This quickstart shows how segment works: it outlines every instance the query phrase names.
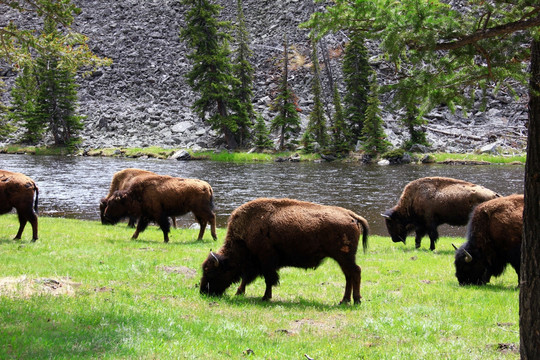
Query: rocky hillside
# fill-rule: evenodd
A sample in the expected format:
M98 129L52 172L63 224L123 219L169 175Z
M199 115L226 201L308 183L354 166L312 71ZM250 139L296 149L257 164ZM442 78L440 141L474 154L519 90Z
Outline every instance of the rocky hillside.
M89 44L96 54L113 59L113 66L98 71L91 76L80 79L80 111L88 116L84 133L84 147L128 146L133 147L156 145L164 147L214 148L224 146L221 137L198 119L191 109L191 104L196 96L185 82L185 75L191 68L186 56L190 51L177 35L184 24L185 9L178 0L117 0L109 2L97 0L73 0L82 10L74 25L77 30L90 38ZM317 9L311 0L244 0L245 15L251 35L255 76L255 107L268 121L274 117L269 106L274 97L279 77L279 70L276 61L282 54L283 35L287 33L291 47L291 83L298 98L304 126L311 107L309 44L306 30L298 29L298 24L308 19L309 15ZM428 135L434 150L454 152L472 150L492 142L503 147L523 148L525 139L526 95L517 102L507 94L502 93L490 100L487 112L472 110L467 115L451 114L446 108L437 109L429 115ZM345 34L334 34L323 39L329 50L334 77L340 82L340 64L343 47L347 40ZM383 111L387 134L393 145L399 145L408 135L399 125L400 114ZM218 0L223 7L223 18L234 21L236 14L236 1ZM382 82L391 76L390 68L381 62L372 61ZM0 20L8 18L24 21L19 14L7 10ZM376 46L369 46L375 56Z

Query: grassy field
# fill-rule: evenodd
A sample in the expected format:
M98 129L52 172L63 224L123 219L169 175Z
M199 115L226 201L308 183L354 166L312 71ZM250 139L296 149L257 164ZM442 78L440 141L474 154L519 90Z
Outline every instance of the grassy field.
M281 285L275 288L273 301L261 302L265 284L260 278L247 288L245 297L236 297L232 286L221 299L199 295L200 266L210 250L219 248L225 235L224 228L218 231L219 241L213 242L208 231L203 242L196 242L197 230L173 229L170 244L163 244L161 231L152 226L135 241L130 239L133 230L124 225L103 226L96 222L40 217L40 240L30 243L30 226L26 229L22 240L12 240L18 225L15 215L0 216L0 359L307 359L306 355L313 359L517 359L519 342L517 276L511 268L500 278L483 287L459 287L454 275L452 242L460 245L464 239L441 238L435 252L428 251L426 238L421 250L415 250L412 239L405 245L392 243L388 237L371 236L368 254L357 254L358 263L362 268L362 305L338 306L343 294L345 280L336 263L330 259L316 270L284 269L280 271Z

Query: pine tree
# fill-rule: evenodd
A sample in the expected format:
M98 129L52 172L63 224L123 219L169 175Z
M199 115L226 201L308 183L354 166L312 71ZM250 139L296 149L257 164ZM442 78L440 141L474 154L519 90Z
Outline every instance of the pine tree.
M269 149L273 148L273 143L269 135L269 131L265 124L263 117L259 114L256 118L256 121L254 129L253 137L254 145L259 149Z
M249 47L250 40L245 21L243 10L242 0L237 0L237 14L236 37L237 47L234 68L234 75L239 81L239 86L233 88L235 98L238 99L241 107L238 111L237 121L238 127L238 134L240 139L240 143L244 144L247 140L254 116L254 111L252 102L253 92L253 67L249 60L252 55L252 51Z
M323 150L328 144L328 137L326 123L321 95L321 91L320 70L317 49L317 42L312 38L312 59L313 79L312 88L314 105L310 114L307 128L302 139L302 142L307 150L312 140L316 141Z
M288 139L290 136L298 133L300 129L300 119L296 109L295 100L294 95L288 84L288 43L286 35L285 36L284 42L283 69L282 80L279 88L279 92L277 97L275 103L278 114L273 120L271 126L271 130L278 130L280 135L279 145L279 149L283 150L285 146L285 139Z
M334 152L339 153L347 153L351 149L351 145L348 141L350 137L349 130L346 125L339 91L336 84L334 86L333 97L334 111L333 122L331 128L331 132L332 136L331 141L331 146Z
M345 104L345 116L347 120L350 131L350 143L354 145L361 138L369 91L369 79L373 71L369 64L367 50L364 44L364 37L358 32L353 31L350 37L350 40L345 49L345 54L342 67L344 76L345 90L344 102Z
M364 125L362 131L363 148L368 155L375 155L384 152L390 144L389 142L385 140L386 136L382 127L383 121L380 115L381 111L380 106L379 93L378 86L375 79L373 79L370 88L370 93L368 99L368 104L365 115Z
M235 134L243 124L241 118L246 118L239 100L235 97L232 90L240 86L240 82L233 74L233 67L229 58L230 54L229 43L230 35L222 30L229 27L230 23L217 20L222 7L207 0L181 0L182 4L187 5L189 9L186 14L186 27L180 31L181 38L185 40L193 51L187 56L193 62L193 68L187 75L188 84L201 96L194 102L193 107L202 119L206 119L206 113L210 114L208 121L214 129L222 131L228 147L236 150L238 143Z
M16 86L12 89L13 101L11 112L11 117L21 122L26 129L23 140L33 143L39 142L47 129L52 134L56 145L74 145L78 140L77 134L83 127L82 120L84 116L76 114L77 104L77 86L75 82L75 70L62 66L61 55L57 49L53 47L38 48L38 57L33 65L25 67L16 81ZM53 42L59 36L54 19L46 18L44 22L43 36L50 38Z
M41 140L46 129L46 114L38 110L39 105L37 102L38 80L32 67L29 65L21 70L15 81L15 85L11 90L12 101L8 116L16 123L19 124L26 129L23 135L22 141L34 144Z

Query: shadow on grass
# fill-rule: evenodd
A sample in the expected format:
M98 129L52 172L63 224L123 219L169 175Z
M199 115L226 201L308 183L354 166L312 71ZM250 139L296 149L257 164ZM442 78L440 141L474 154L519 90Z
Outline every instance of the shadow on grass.
M211 304L221 303L225 303L228 305L243 308L247 306L251 306L268 309L282 308L294 310L302 310L308 308L315 310L322 311L342 310L347 308L354 309L360 309L362 304L346 304L340 305L338 299L333 305L307 299L301 299L289 301L279 300L273 299L269 301L263 301L262 296L228 295L219 296L199 295Z
M33 359L60 358L64 359L79 358L86 358L90 359L114 356L115 353L129 355L129 350L123 349L122 345L126 340L127 335L122 330L129 328L136 328L141 320L131 316L124 316L110 312L88 311L78 311L72 308L68 309L64 307L55 308L54 304L44 307L39 305L40 301L21 305L16 303L22 300L13 299L0 301L0 312L3 325L2 335L0 339L0 359Z

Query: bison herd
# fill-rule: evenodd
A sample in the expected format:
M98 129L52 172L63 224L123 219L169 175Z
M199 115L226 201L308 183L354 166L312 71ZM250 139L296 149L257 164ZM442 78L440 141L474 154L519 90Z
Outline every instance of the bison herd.
M227 223L227 231L223 246L216 252L211 251L202 265L203 274L200 283L200 293L211 295L222 295L231 284L241 282L236 294L243 294L246 287L258 277L263 277L266 285L263 301L271 299L273 286L279 282L278 270L284 267L317 268L325 258L332 258L338 263L345 277L345 291L341 303L360 302L361 269L355 262L360 235L364 252L367 248L369 227L367 220L351 211L337 206L328 206L290 199L261 198L243 204L233 211ZM523 195L502 196L484 187L460 180L441 177L424 177L411 182L405 187L396 205L382 214L392 241L405 243L408 234L414 232L416 248L420 247L422 238L427 234L430 239L430 249L434 250L438 235L437 227L442 224L468 225L466 241L460 248L455 247L455 274L460 285L482 285L501 274L509 263L519 273L523 220ZM108 195L99 201L102 224L115 224L125 218L129 218L129 224L136 227L134 239L153 221L163 230L164 242L169 242L170 221L189 212L193 214L200 226L198 240L202 239L206 228L209 223L213 239L217 240L213 188L203 180L172 177L138 169L125 169L114 174ZM38 240L38 188L32 179L20 173L0 170L0 215L16 209L20 225L15 239L20 239L27 222L32 225L32 241Z

